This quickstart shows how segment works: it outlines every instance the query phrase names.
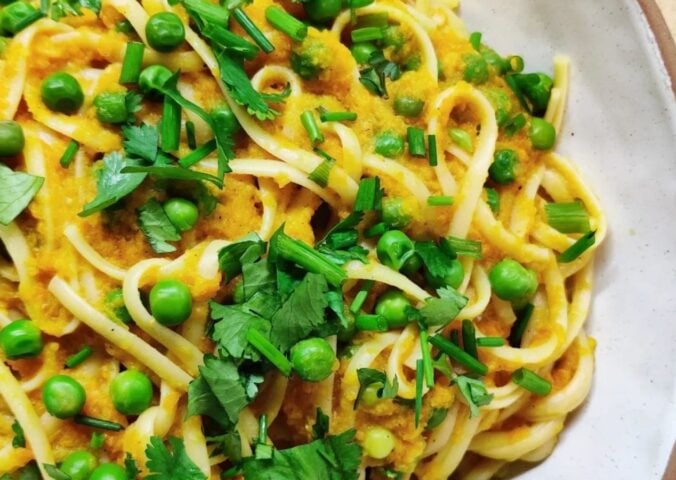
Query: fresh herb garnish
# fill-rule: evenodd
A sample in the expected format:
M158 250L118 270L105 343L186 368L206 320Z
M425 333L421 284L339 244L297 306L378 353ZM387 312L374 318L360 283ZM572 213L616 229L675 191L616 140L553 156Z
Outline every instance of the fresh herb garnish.
M391 383L389 382L385 373L381 371L369 368L359 368L357 371L357 375L359 383L359 390L355 399L354 408L356 409L359 402L364 392L370 385L378 383L384 386L378 391L378 398L383 399L390 399L395 398L398 392L398 378L395 376Z
M367 68L360 70L360 76L359 81L373 94L386 98L388 95L386 83L387 78L393 81L398 80L401 76L401 68L397 64L386 59L381 49L371 54L367 62L368 66Z
M44 183L44 178L35 176L22 172L16 172L4 165L0 164L0 224L7 225L10 223L25 209Z
M486 389L484 383L480 380L462 375L454 378L452 382L457 385L460 392L470 408L470 416L473 417L478 415L480 406L488 405L491 401L494 395L489 394Z
M167 448L162 440L160 436L152 436L145 450L147 458L146 466L150 474L145 477L145 480L166 480L172 478L179 478L183 480L207 480L207 478L197 466L193 462L187 454L183 441L174 437L169 437L168 442L172 450Z
M137 218L139 227L155 253L169 253L175 251L176 247L168 243L170 241L179 241L181 237L179 232L169 219L161 205L155 198L151 198L137 210L138 216Z
M23 429L20 424L16 419L12 424L11 428L14 434L12 441L12 448L23 448L26 446L26 442Z

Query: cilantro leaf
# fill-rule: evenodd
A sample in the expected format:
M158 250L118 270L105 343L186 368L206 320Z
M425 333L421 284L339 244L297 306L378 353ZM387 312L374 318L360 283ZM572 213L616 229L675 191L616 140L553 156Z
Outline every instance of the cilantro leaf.
M381 371L369 368L359 368L357 371L358 380L360 385L358 393L354 403L355 410L364 392L370 385L379 383L382 384L382 388L378 391L378 397L381 399L395 398L398 392L398 380L396 376L390 384L385 373Z
M149 163L155 163L159 148L159 134L156 128L152 126L144 123L139 126L126 126L122 127L123 140L123 144L126 154L131 157L137 157Z
M243 466L244 478L248 480L303 480L311 478L316 478L324 480L356 480L359 475L358 471L361 460L361 448L354 440L356 430L349 430L339 435L329 437L285 450L277 450L271 460L258 460L253 457L246 459Z
M0 164L0 224L7 225L10 223L25 209L44 183L44 178L31 175L24 172L15 172L5 165Z
M269 107L262 94L255 90L241 64L231 58L224 52L220 52L217 56L217 60L219 65L221 78L228 88L232 97L238 104L246 106L248 113L255 116L259 120L267 120L275 118L279 113Z
M329 417L318 407L316 410L316 419L314 425L312 426L313 438L316 439L321 439L325 438L329 431Z
M238 241L227 246L220 250L218 256L220 270L224 272L226 281L230 281L237 275L241 273L242 269L243 260L245 253L250 252L246 255L255 257L249 261L254 261L262 255L266 251L267 245L257 234L252 233L247 235ZM249 251L252 246L253 248Z
M401 76L401 68L395 63L388 60L384 55L382 49L372 52L367 63L370 66L360 71L360 76L359 80L370 92L382 97L387 98L388 95L386 83L387 77L393 81L398 80Z
M419 311L423 318L423 323L427 326L445 326L451 322L467 304L468 299L450 286L437 289L438 297L431 297L426 299L424 307Z
M138 216L137 220L139 227L150 244L153 250L157 253L167 253L175 251L176 247L166 242L169 241L177 241L181 239L180 233L171 222L160 204L155 198L151 198L137 210Z
M69 15L74 16L82 16L81 8L87 8L93 11L97 15L99 15L101 8L101 0L55 0L51 3L50 16L53 20L57 21L64 17Z
M85 217L102 210L114 204L135 190L143 181L146 177L145 173L126 174L121 171L126 167L138 164L136 160L132 160L124 157L118 152L112 152L104 157L103 162L103 166L99 172L97 184L97 195L91 202L87 203L79 214L80 216Z
M128 113L127 123L131 123L135 122L136 118L135 114L141 110L141 105L143 97L139 94L133 91L128 91L125 96L125 106Z
M63 472L57 467L51 464L43 464L44 469L50 477L54 480L70 480L71 478L69 475Z
M465 376L458 376L453 379L452 383L456 384L460 392L470 408L470 416L473 417L478 415L480 406L488 405L491 401L494 395L489 394L484 384L481 380L472 378Z
M26 446L26 442L23 429L20 424L16 419L11 427L13 432L14 432L14 436L12 440L12 448L23 448Z
M259 316L250 310L244 305L221 305L214 302L210 302L211 312L211 318L216 320L213 333L212 338L218 345L221 352L235 359L241 359L245 357L254 360L259 360L261 355L253 348L247 348L248 344L246 338L247 333L250 328L255 328L265 336L269 335L271 327L269 321Z
M141 471L139 470L135 460L129 452L126 452L124 461L125 471L128 479L133 480L137 478Z
M207 415L225 428L237 423L241 410L249 403L244 386L237 368L232 362L218 359L208 355L204 359L204 365L199 367L200 376L190 383L188 393L188 416L197 415Z
M428 274L437 286L445 284L445 278L453 276L454 270L454 262L455 257L449 254L431 241L417 241L415 244L415 250L422 261Z
M184 442L176 437L169 437L168 441L171 448L171 451L165 446L160 436L152 436L147 446L145 451L147 458L146 466L151 473L145 477L145 480L166 480L175 478L185 480L207 480L207 478L186 453Z
M305 338L311 333L325 324L325 312L328 302L325 295L328 289L326 278L322 274L308 273L301 281L271 319L272 327L270 339L274 345L284 352L289 350L294 344Z
M438 427L446 418L448 414L448 408L434 408L429 418L426 425L425 430L430 430Z

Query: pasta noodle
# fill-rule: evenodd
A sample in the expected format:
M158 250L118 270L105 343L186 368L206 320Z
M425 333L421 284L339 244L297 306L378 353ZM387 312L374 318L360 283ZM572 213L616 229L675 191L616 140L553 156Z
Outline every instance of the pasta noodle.
M37 468L42 478L71 478L73 455L90 455L93 469L112 468L122 478L268 478L407 479L496 479L550 456L569 415L585 401L593 382L595 341L584 332L592 297L594 255L608 232L603 209L572 163L553 151L556 137L565 131L564 117L570 82L570 58L555 56L552 76L525 72L521 56L502 56L467 31L452 0L355 0L347 9L322 0L301 3L122 0L47 2L42 15L30 1L19 0L32 14L17 24L9 4L0 13L0 21L14 37L3 40L0 62L0 344L0 473L15 478Z

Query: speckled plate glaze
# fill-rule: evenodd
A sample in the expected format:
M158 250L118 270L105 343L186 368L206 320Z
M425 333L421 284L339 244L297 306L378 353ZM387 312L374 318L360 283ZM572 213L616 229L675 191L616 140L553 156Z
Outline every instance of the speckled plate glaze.
M484 41L503 53L519 53L525 58L527 70L551 71L551 56L566 52L572 59L570 96L562 134L557 150L572 159L590 183L607 211L610 234L598 259L594 301L587 329L598 340L596 377L592 393L586 404L571 418L553 455L540 465L519 477L525 480L564 480L577 479L642 480L662 478L676 434L676 102L654 37L638 3L628 0L578 0L556 1L528 0L463 0L461 15L470 29L484 32Z

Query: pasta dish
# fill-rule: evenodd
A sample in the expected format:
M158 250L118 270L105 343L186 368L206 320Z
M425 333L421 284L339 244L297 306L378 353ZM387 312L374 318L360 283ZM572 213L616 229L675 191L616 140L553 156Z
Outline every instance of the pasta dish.
M553 151L562 127L569 82L569 59L557 55L550 73L536 72L518 55L503 55L486 44L491 32L468 32L459 17L456 0L252 0L18 0L2 5L0 25L0 215L0 479L156 479L487 479L511 476L546 458L554 450L567 418L589 395L594 367L594 342L583 330L591 300L594 254L607 232L602 208L570 162Z

